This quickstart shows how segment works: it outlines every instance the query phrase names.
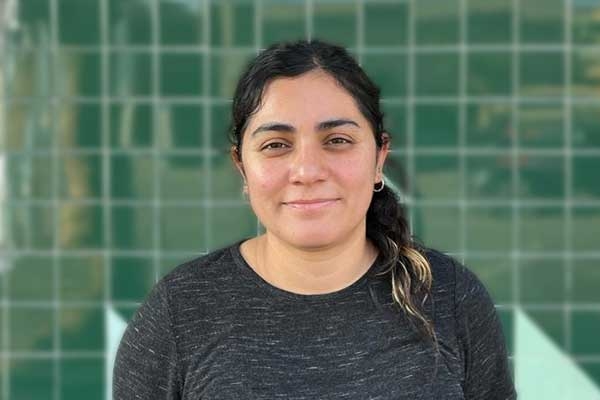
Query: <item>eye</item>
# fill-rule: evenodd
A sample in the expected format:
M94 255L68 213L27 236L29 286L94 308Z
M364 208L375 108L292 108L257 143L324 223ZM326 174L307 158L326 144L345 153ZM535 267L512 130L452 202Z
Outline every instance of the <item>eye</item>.
M335 137L330 139L329 139L328 143L331 143L337 145L353 143L348 139L343 137Z
M261 152L263 150L275 150L282 149L288 146L286 143L280 142L272 142L268 143L261 148Z

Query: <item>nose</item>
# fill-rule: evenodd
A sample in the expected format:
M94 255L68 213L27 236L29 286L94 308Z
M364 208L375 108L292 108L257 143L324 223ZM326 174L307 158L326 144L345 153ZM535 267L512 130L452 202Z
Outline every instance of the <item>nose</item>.
M326 179L328 174L325 155L322 152L321 146L318 140L298 140L294 147L294 153L291 161L289 179L291 183L296 183L309 184L324 180Z

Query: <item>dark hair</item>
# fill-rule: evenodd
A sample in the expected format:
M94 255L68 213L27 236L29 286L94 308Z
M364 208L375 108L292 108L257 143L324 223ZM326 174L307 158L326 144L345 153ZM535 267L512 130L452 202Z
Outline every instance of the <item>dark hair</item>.
M241 161L241 150L243 134L251 117L260 107L263 93L268 83L279 77L295 77L313 70L319 69L329 74L354 98L359 110L370 123L378 150L382 147L386 139L383 123L383 114L380 108L380 90L370 79L350 54L342 47L317 40L301 40L290 43L277 43L263 51L251 61L239 80L235 91L232 108L232 125L230 131L230 137L236 157ZM428 296L431 286L431 271L427 259L421 254L420 247L412 238L404 210L394 192L385 186L380 192L374 192L366 217L366 235L379 250L384 266L383 274L391 274L393 299L411 318L426 335L435 340L432 324L424 315L421 308ZM417 297L421 299L420 303L415 301Z

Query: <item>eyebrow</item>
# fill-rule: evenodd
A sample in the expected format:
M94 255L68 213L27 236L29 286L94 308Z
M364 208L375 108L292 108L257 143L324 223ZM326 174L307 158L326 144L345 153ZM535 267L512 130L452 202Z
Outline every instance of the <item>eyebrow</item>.
M261 125L252 132L251 136L254 136L260 132L271 131L294 133L296 132L296 128L289 124L277 122L269 122ZM339 118L337 119L333 119L320 122L316 124L315 129L319 131L329 130L340 126L347 125L352 125L360 129L360 125L351 119Z

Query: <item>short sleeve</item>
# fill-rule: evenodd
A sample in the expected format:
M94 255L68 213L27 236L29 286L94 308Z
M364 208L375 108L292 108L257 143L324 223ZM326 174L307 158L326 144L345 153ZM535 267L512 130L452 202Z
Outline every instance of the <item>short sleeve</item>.
M467 400L483 399L488 400L501 400L516 399L516 393L509 368L505 339L500 321L492 299L485 287L473 272L461 265L457 265L456 274L456 300L457 304L456 313L458 332L458 340L462 351L464 363L464 373L463 392Z
M133 316L122 338L118 349L113 372L113 399L120 400L142 399L149 400L173 400L180 399L180 383L177 359L177 351L167 299L167 295L159 282L150 293L145 301Z

